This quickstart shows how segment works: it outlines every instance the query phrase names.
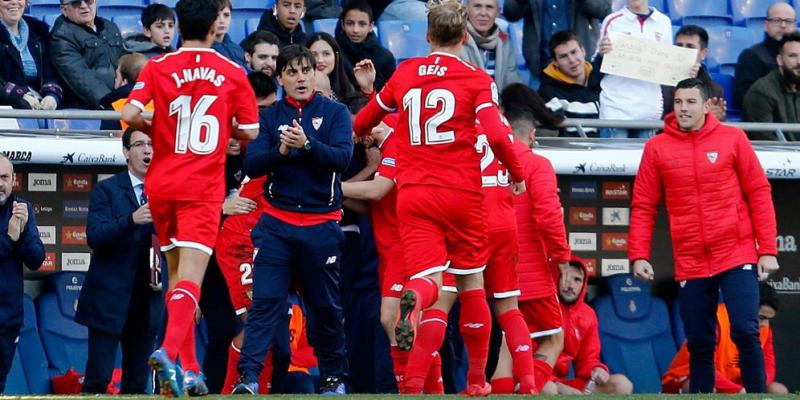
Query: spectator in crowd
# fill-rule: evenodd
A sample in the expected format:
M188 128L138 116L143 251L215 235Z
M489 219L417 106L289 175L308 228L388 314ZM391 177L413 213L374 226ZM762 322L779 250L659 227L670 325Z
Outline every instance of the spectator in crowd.
M775 214L769 182L750 143L741 129L722 125L709 111L704 83L695 77L678 82L674 103L675 112L664 119L664 132L646 143L635 181L629 237L629 256L634 274L639 279L653 280L653 267L649 261L656 216L663 200L666 204L673 247L675 280L680 281L678 297L690 358L690 393L711 393L714 388L714 360L716 308L721 290L729 313L732 338L739 352L739 366L747 393L762 393L766 391L763 353L759 342L758 319L758 281L778 269Z
M275 65L279 52L278 39L276 35L269 31L263 30L257 30L246 37L242 43L242 47L244 51L244 57L247 68L251 71L260 72L270 77L274 77L275 73Z
M406 20L427 21L427 0L393 0L386 6L378 21L401 20Z
M718 332L716 349L714 389L716 393L723 393L732 394L745 392L742 383L741 371L738 365L738 352L732 339L727 309L724 303L720 303L717 307L716 320ZM773 342L773 333L770 322L776 315L779 303L774 288L762 281L759 285L759 338L763 353L766 373L767 392L777 394L788 394L788 389L782 383L775 381L776 372L775 357ZM662 393L675 393L688 392L690 384L689 375L689 355L685 340L662 379Z
M538 77L543 69L550 61L551 55L548 50L548 44L552 36L557 32L565 30L571 30L577 33L581 43L586 47L586 55L594 54L599 35L596 31L597 23L611 13L611 0L578 0L565 2L561 0L505 0L503 7L503 14L509 22L515 22L523 18L523 54L532 75Z
M246 67L245 53L241 46L233 41L228 33L229 28L232 20L232 5L231 0L220 0L221 7L218 18L216 22L216 26L215 41L212 48L222 55L242 66Z
M568 118L582 118L597 119L599 115L599 103L600 87L589 85L589 77L593 67L585 58L586 50L576 33L572 31L559 31L552 36L549 43L550 52L553 60L543 71L541 82L538 92L544 100L549 109L563 115ZM578 136L578 131L576 127L560 128L560 134L566 136ZM597 137L598 133L596 128L587 128L582 129L589 137Z
M703 27L696 25L683 25L675 35L675 45L681 47L698 50L696 65L690 72L690 77L694 77L703 82L710 97L709 102L710 111L721 121L725 119L727 103L724 99L723 89L718 83L714 82L707 69L703 63L709 51L708 45L709 41L709 37L707 32ZM673 111L674 87L662 86L662 91L664 107L664 115L668 114Z
M305 20L310 21L321 19L338 18L342 10L339 0L309 0L305 2L307 10L305 14Z
M121 56L118 65L114 85L114 90L109 93L100 100L101 108L109 110L121 111L124 105L126 100L138 78L139 74L144 67L148 60L148 57L140 53L133 53ZM106 130L116 130L127 129L127 125L123 121L107 120L101 121L101 129ZM148 112L153 110L152 104L147 104Z
M500 12L498 0L468 0L466 9L468 18L467 27L469 34L468 42L463 46L461 55L462 59L469 62L482 69L495 79L499 91L512 83L521 82L517 69L515 57L509 35L494 22Z
M243 169L252 180L268 174L270 191L265 191L265 212L253 231L254 247L260 249L254 259L252 305L249 310L239 368L242 377L232 392L242 394L258 393L258 378L278 320L284 312L292 275L299 277L303 287L310 320L309 339L319 360L323 394L344 394L347 369L344 332L339 287L340 262L343 233L336 222L341 216L341 199L340 175L346 168L352 153L352 134L351 117L343 104L315 95L312 86L313 77L317 71L315 58L307 48L294 44L282 49L277 61L277 74L286 94L285 98L263 112L261 116L260 136L248 146ZM301 103L303 113L311 118L297 118Z
M328 76L333 94L339 99L345 99L354 95L355 90L349 79L342 61L341 52L337 43L333 36L324 32L319 32L312 35L308 40L306 45L313 55L316 61L317 71ZM376 73L374 66L370 60L363 60L356 65L357 69L353 72L361 93L368 95L374 93L374 84ZM368 64L372 68L360 68Z
M522 83L516 83L508 86L500 93L500 103L504 111L513 110L518 114L528 114L534 118L536 124L536 136L547 137L558 136L558 132L556 127L564 121L564 115L559 114L552 111L547 107L542 97L534 90L529 86Z
M656 83L613 75L603 75L600 82L600 118L616 120L660 120L663 112L663 101L660 84ZM601 30L602 36L598 49L598 55L595 59L595 69L599 71L603 55L613 51L613 45L609 33L630 35L641 39L670 44L672 43L671 19L653 7L649 7L648 0L627 0L628 5L604 18ZM606 128L600 130L600 136L605 137L625 138L630 137L646 138L653 135L654 131L650 129L630 129Z
M303 45L306 41L306 35L303 31L300 25L306 11L305 0L277 0L273 6L271 12L268 10L263 13L258 25L258 30L266 30L275 34L279 40L279 49L292 44L296 44Z
M142 132L129 127L122 135L122 152L127 162L127 170L98 183L92 192L87 219L87 242L93 251L90 266L81 292L75 317L76 322L88 327L89 333L86 374L82 392L104 395L111 380L118 346L122 349L122 369L121 394L145 393L150 370L147 361L148 354L153 351L163 315L163 306L160 275L162 258L158 246L154 247L152 218L144 189L144 178L152 155L152 139Z
M141 53L148 57L152 57L173 51L171 44L175 36L175 15L173 9L163 4L155 3L149 5L143 9L140 21L143 28L143 33L137 33L130 36L126 36L124 44L127 51Z
M734 103L737 108L743 108L744 97L752 85L759 79L771 72L777 67L776 58L780 49L780 42L784 35L796 31L796 16L795 9L789 4L785 2L777 2L768 7L767 18L764 22L764 38L762 42L742 51L737 60L734 77Z
M118 27L108 19L96 16L97 0L75 0L61 2L61 15L56 20L51 31L51 41L48 54L67 89L63 106L91 109L100 108L100 100L114 88L115 72L119 58L126 53Z
M23 265L32 270L38 270L45 259L45 253L36 224L33 207L26 201L12 194L14 179L13 163L0 152L0 233L0 269L3 283L0 287L0 393L4 392L7 375L11 369L17 345L17 341L23 322Z
M800 88L800 32L793 32L784 35L780 43L779 53L776 58L777 66L773 71L756 81L750 88L744 98L742 106L742 121L752 122L800 123L800 98L797 93ZM751 139L774 139L773 133L765 133L759 132L751 134ZM796 132L786 132L787 138L791 140L800 140L800 135Z
M260 109L268 107L277 101L277 88L273 79L262 73L253 71L247 76L252 88L253 88L256 98L257 104Z
M563 317L564 348L553 371L552 379L544 386L543 393L552 394L607 394L628 395L632 393L633 385L627 377L621 374L610 374L607 366L600 361L601 346L599 334L597 317L593 309L584 302L588 276L585 264L580 258L573 256L567 267L562 269L558 281L558 296ZM571 363L574 377L568 378Z
M0 52L2 59L0 63L0 105L9 105L13 108L55 110L62 100L63 92L57 75L47 55L49 44L49 26L37 19L23 14L27 5L27 0L0 1L0 21L3 27L0 31Z
M341 49L341 59L346 71L352 71L353 66L365 59L371 60L375 67L376 73L374 85L376 91L380 91L385 83L395 71L396 61L391 52L380 45L374 32L374 20L372 10L368 2L361 0L353 0L346 5L340 16L335 32L336 41ZM359 85L355 79L350 79L354 85Z

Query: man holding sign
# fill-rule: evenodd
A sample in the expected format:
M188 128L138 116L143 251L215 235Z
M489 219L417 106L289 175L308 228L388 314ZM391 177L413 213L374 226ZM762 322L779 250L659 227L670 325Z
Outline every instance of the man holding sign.
M659 120L662 114L663 104L660 84L618 75L608 74L604 75L600 83L601 88L600 101L600 118L618 120ZM611 14L604 19L601 31L601 40L595 62L612 51L615 38L625 39L625 36L661 43L672 44L671 20L655 8L648 6L648 0L627 0L627 6ZM629 130L613 128L601 130L601 137L635 137L644 138L652 136L653 130Z

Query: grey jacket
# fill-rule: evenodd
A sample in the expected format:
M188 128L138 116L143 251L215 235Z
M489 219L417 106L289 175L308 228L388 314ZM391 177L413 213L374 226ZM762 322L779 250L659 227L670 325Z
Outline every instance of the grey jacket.
M114 89L115 73L119 58L126 53L119 29L112 21L99 17L95 18L96 32L68 20L63 16L59 16L52 26L49 56L66 87L65 106L92 109L98 109L100 99Z
M517 69L516 61L509 36L501 30L498 44L495 50L495 71L494 80L499 90L500 90L513 83L518 83L522 82ZM466 61L484 70L485 68L481 51L473 37L469 34L469 40L467 44L462 47L461 58Z
M542 24L542 12L543 0L506 0L503 6L503 14L509 22L515 22L524 18L523 37L523 54L532 75L539 76L543 68L540 61L540 52ZM571 29L575 31L585 47L587 58L594 54L599 36L598 22L612 12L611 0L571 0Z
M744 97L742 107L742 121L749 122L800 123L800 92L791 91L784 81L783 76L777 68L765 76L756 81L749 89ZM752 140L774 140L775 136L769 132L750 132L749 135ZM800 140L800 135L792 132L785 132L786 139L794 141Z

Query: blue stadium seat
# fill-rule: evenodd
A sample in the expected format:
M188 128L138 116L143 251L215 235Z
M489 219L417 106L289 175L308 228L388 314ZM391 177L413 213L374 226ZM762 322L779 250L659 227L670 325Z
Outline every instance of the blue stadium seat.
M19 335L19 341L11 369L7 378L6 388L3 394L7 395L18 394L48 394L50 390L50 381L48 373L48 364L38 331L36 313L34 303L30 296L23 294L24 323Z
M239 8L259 9L262 11L272 7L274 3L274 0L236 0L234 3L234 11L241 9Z
M88 329L74 321L79 294L85 279L85 272L60 272L49 275L46 292L40 295L36 300L40 336L49 362L49 377L65 374L71 367L80 373L84 373L88 352Z
M61 14L47 14L42 16L41 17L42 21L52 28L53 25L55 21Z
M125 16L117 16L111 19L117 26L124 37L131 34L143 32L143 28L141 24L141 19L140 15L127 15Z
M683 322L680 316L680 306L677 297L673 301L671 305L670 312L670 318L672 329L673 338L677 349L680 347L685 339L685 334Z
M238 14L233 14L233 17L228 32L232 41L238 44L247 36L246 29L246 19L238 17Z
M712 72L719 72L734 75L735 65L741 52L759 41L751 29L740 27L726 27L718 26L707 28L709 36L709 51L707 65Z
M730 0L733 17L736 25L745 26L750 26L763 28L763 22L766 20L768 7L775 3L783 0Z
M143 8L144 8L142 0L103 0L98 2L97 10L97 14L102 17L109 19L117 16L132 15L140 16Z
M34 17L44 20L44 17L52 15L59 16L60 14L60 6L57 2L53 4L31 4L29 14ZM54 17L51 22L55 20Z
M727 121L738 121L741 117L741 111L735 107L733 99L734 98L733 91L734 78L733 75L712 73L711 78L723 88L723 96L727 104L726 117Z
M698 0L668 0L668 7L673 23L677 25L694 24L706 27L715 26L723 26L732 25L733 19L728 8L728 2L721 0L706 1Z
M265 10L261 8L242 8L236 7L232 12L232 17L240 20L255 19L260 19L262 14Z
M48 120L48 128L52 129L67 130L100 130L101 120L87 120L65 119L54 119L52 120ZM84 111L86 110L75 109L73 110L80 111ZM70 109L64 109L68 111Z
M630 274L619 274L606 278L610 294L597 297L593 304L598 317L601 346L601 357L612 373L623 373L633 382L634 393L659 393L661 388L661 378L669 366L676 352L676 348L672 334L668 310L664 301L651 295L648 283L636 279Z
M378 35L381 45L393 53L398 63L410 58L425 55L429 52L429 47L426 40L427 24L425 21L411 21L394 20L390 21L378 21Z
M178 0L150 0L149 4L163 4L174 8L176 5Z
M666 0L652 0L648 2L649 6L655 8L664 14L669 15L665 1ZM627 0L612 0L612 11L616 11L621 9L627 5Z
M326 32L334 36L336 27L338 23L338 18L326 18L324 19L319 19L312 21L312 26L313 32Z
M260 19L256 18L250 18L252 19L247 19L245 23L245 30L247 35L251 34L257 30Z

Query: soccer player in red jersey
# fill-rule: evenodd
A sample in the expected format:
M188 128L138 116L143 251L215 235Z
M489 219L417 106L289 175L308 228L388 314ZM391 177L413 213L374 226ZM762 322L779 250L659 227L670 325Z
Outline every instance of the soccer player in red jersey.
M486 73L458 58L463 44L468 40L464 7L453 0L430 6L428 17L428 37L432 52L426 57L413 58L402 63L380 93L357 115L354 125L356 134L366 136L385 114L398 110L400 120L395 131L397 137L398 187L397 210L405 255L406 270L411 277L401 297L400 315L396 328L398 347L408 350L412 344L434 352L438 350L436 332L426 332L426 323L416 332L421 312L436 303L443 270L455 273L462 307L461 332L467 346L470 362L468 394L485 396L491 390L485 379L485 367L491 323L481 275L487 260L487 226L480 174L480 157L474 149L477 137L474 120L480 119L487 131L489 143L517 182L524 174L513 150L508 128L501 120L497 105L497 87ZM416 389L422 386L407 379L406 385Z
M194 316L206 267L216 241L225 191L224 167L226 146L232 134L237 138L253 140L258 135L258 116L255 97L243 69L210 48L214 40L215 24L220 8L219 2L214 0L180 0L176 7L183 44L180 50L150 60L141 73L122 112L124 122L151 135L154 143L153 159L149 168L145 186L157 234L168 262L170 290L167 297L168 324L162 346L150 356L150 363L159 372L162 395L180 396L181 388L190 395L204 395L207 391L194 352ZM156 110L151 122L143 118L144 105L153 100ZM179 355L185 375L181 386L174 364ZM239 126L234 128L234 117Z

